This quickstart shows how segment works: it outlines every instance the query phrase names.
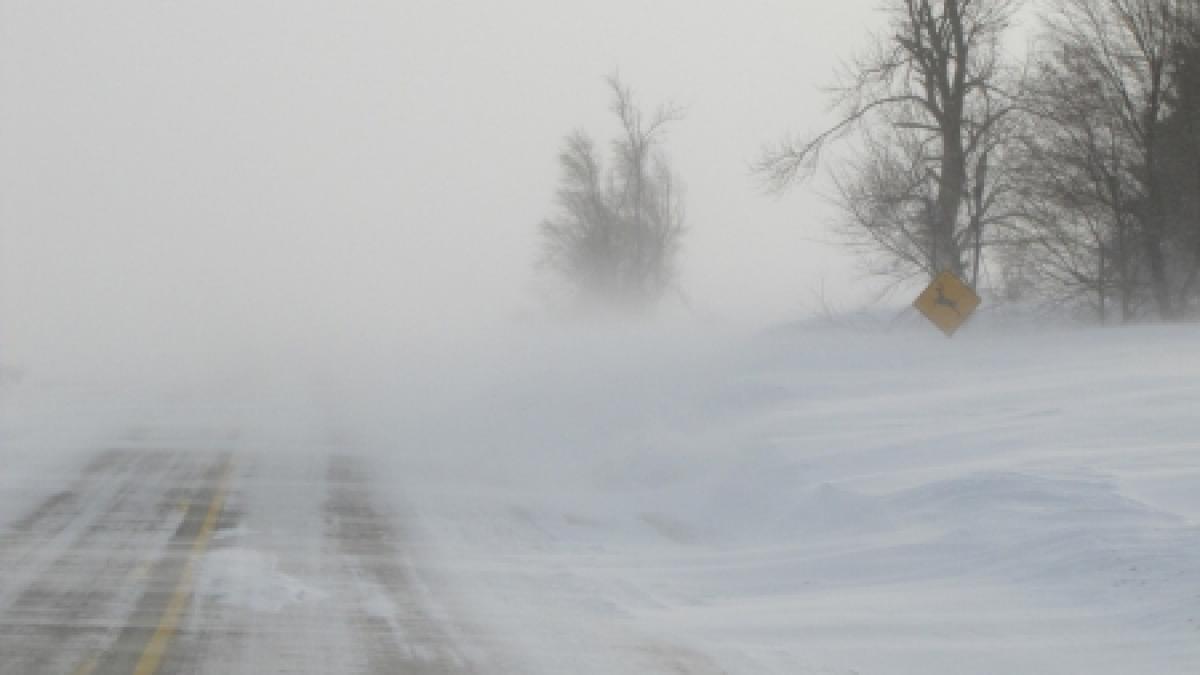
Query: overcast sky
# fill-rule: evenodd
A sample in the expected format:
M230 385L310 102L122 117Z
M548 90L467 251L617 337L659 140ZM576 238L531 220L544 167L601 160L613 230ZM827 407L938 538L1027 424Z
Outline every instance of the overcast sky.
M272 341L461 332L526 314L536 306L532 266L537 254L537 224L551 209L561 140L576 127L604 138L613 131L603 76L617 70L647 106L669 99L687 106L687 118L672 129L667 146L688 189L689 230L681 260L683 288L704 317L769 324L809 311L822 283L833 298L854 298L855 269L834 247L821 244L831 209L806 185L781 198L765 197L748 170L764 144L829 120L820 89L880 24L877 0L801 1L611 0L607 2L412 0L210 0L67 2L3 0L0 4L0 327L10 353L102 353L119 345L136 350L177 343L202 349L271 348Z

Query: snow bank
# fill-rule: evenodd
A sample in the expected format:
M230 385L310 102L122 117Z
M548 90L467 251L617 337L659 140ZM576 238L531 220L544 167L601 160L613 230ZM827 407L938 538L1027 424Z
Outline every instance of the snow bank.
M1199 328L1190 326L969 330L951 342L921 325L866 329L796 326L751 338L691 339L685 335L578 337L496 347L499 365L458 386L468 404L430 404L412 429L375 437L381 453L391 440L396 479L454 584L489 625L536 658L541 672L1011 673L1182 673L1200 669L1200 373Z

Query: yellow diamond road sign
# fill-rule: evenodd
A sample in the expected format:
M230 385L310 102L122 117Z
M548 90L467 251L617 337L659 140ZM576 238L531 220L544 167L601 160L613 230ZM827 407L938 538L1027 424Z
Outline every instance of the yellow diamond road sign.
M951 272L945 271L936 277L926 290L915 300L914 306L949 337L953 335L966 321L979 305L981 301L976 293Z

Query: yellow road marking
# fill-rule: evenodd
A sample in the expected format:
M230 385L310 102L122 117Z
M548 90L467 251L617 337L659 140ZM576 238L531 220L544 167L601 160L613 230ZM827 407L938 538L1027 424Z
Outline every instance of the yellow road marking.
M98 664L98 657L92 657L78 667L73 673L73 675L90 675L96 668Z
M219 484L202 525L192 545L189 557L185 564L179 580L157 627L155 632L146 646L134 670L133 675L154 675L160 666L170 641L176 631L192 591L193 568L196 560L202 555L209 543L223 507L232 473L232 461L225 465Z

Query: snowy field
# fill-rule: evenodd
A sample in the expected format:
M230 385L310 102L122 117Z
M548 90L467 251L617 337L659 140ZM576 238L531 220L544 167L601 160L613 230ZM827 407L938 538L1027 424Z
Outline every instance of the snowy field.
M1195 326L986 331L977 326L949 342L924 324L857 330L818 325L708 343L679 339L600 339L504 344L506 369L478 376L472 402L422 417L428 436L406 448L395 464L403 498L440 554L449 584L487 625L543 673L1064 674L1200 673L1200 329Z
M441 604L471 617L471 634L525 673L760 673L840 675L1187 674L1200 672L1200 326L987 329L985 320L950 341L916 322L868 327L797 325L758 335L697 339L688 331L560 332L552 336L495 338L484 348L445 350L383 368L378 355L362 354L353 371L298 375L284 363L179 396L29 381L5 385L0 413L1 525L19 517L21 508L53 490L56 473L138 424L236 429L239 450L346 452L370 457L378 468L372 478L411 531Z

